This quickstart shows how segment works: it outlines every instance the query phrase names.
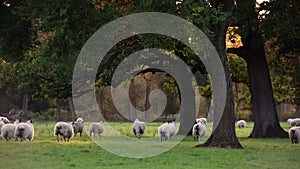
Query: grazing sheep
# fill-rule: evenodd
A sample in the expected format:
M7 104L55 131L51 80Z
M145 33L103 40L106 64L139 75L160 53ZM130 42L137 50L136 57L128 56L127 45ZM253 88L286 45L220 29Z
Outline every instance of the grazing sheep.
M1 137L7 141L9 141L12 137L13 139L14 135L15 129L17 124L13 124L7 123L9 124L4 124L1 129Z
M202 137L204 137L206 133L206 128L204 120L203 122L200 122L196 124L194 124L192 131L194 138L194 142L195 140L197 141Z
M93 132L95 137L96 134L99 134L99 138L100 137L104 130L104 126L102 121L98 122L100 123L91 123L89 129L89 130L90 135L91 137Z
M289 137L293 145L294 144L298 144L298 143L300 139L300 127L298 126L294 126L296 127L291 127L289 130Z
M292 126L290 127L299 126L300 126L300 118L293 118L295 119L291 119L289 122L291 123L288 123Z
M64 122L58 122L55 124L54 131L54 136L57 136L57 140L59 143L59 136L61 136L61 142L63 139L66 143L66 137L68 142L70 141L70 137L71 139L74 135L74 130L72 124ZM74 123L73 121L72 123Z
M22 122L17 124L15 130L14 135L15 141L19 141L18 140L20 137L21 141L23 141L27 139L30 141L32 141L34 137L34 127L32 123L32 120L27 121L26 123Z
M201 122L205 123L206 126L207 120L206 118L197 118L196 121L196 123L200 123Z
M13 123L15 124L9 124L11 123L5 124L3 125L1 129L1 137L7 141L9 141L12 137L13 139L14 135L16 125L21 121L17 120Z
M136 119L133 124L132 127L133 133L136 134L134 135L138 137L139 140L145 132L146 128L146 124L144 122L140 121L137 119Z
M167 122L159 126L158 130L159 136L161 140L161 141L165 141L173 137L176 133L176 126L175 122L172 122L170 123Z
M3 121L5 124L10 123L10 122L7 117L0 116L0 121Z
M246 121L244 120L241 120L237 121L237 124L238 128L245 128L246 126Z

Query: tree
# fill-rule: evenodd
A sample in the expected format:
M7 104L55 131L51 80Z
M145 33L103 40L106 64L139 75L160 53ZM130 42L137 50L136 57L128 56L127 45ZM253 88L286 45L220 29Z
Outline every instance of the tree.
M224 111L222 115L221 120L218 126L214 126L215 129L209 138L202 146L214 147L233 148L242 148L242 146L236 137L235 128L234 110L233 101L232 86L229 72L228 61L227 56L225 51L226 47L225 42L226 34L229 23L233 13L236 7L234 4L234 0L229 0L227 1L212 1L211 5L215 8L219 8L222 7L222 11L226 12L229 14L226 20L220 22L215 25L214 31L216 38L215 44L221 60L225 70L227 91L226 92L227 96Z
M300 23L299 14L299 9L300 5L296 0L282 1L276 0L271 1L260 4L260 9L265 11L263 16L264 18L261 23L260 27L265 37L268 41L272 41L272 45L275 50L272 51L275 56L274 59L278 67L279 66L288 67L288 69L282 68L285 69L278 72L281 73L287 73L291 79L289 86L288 90L292 91L294 96L292 96L292 103L296 104L296 108L295 117L299 117L300 113L300 94L299 61L299 47L298 43L300 39L299 32L300 32L299 27ZM291 72L285 71L290 70Z
M237 18L236 26L238 26L240 30L242 36L242 40L243 46L238 48L226 50L230 53L233 53L244 58L247 63L247 68L248 72L251 96L252 109L254 116L254 127L250 137L256 138L277 137L288 137L287 133L281 128L278 118L275 105L269 71L267 63L266 58L264 47L264 42L261 36L261 32L259 30L258 12L255 9L255 2L253 1L242 0L238 2L239 10L236 16Z

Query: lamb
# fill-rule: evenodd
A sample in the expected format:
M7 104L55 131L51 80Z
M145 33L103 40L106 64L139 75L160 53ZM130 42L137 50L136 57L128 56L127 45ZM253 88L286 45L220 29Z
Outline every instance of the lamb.
M100 123L91 123L89 129L89 130L90 135L91 137L93 132L95 137L96 134L99 134L99 138L100 137L104 130L104 128L103 121L98 122Z
M159 126L158 130L159 136L161 140L162 141L166 141L171 138L176 134L176 126L175 122L171 122L169 123L167 122Z
M54 131L54 136L57 136L57 140L59 143L59 136L61 136L61 142L63 139L66 143L66 139L67 137L67 141L70 142L70 137L71 139L74 135L74 130L72 124L64 122L58 122L55 124ZM72 123L74 123L73 121Z
M205 123L206 126L207 120L206 118L197 118L196 121L196 123L200 123L201 122Z
M10 122L7 117L0 116L0 121L3 121L5 124L10 123Z
M30 141L32 141L34 137L34 127L32 123L32 120L28 120L28 121L24 123L24 122L19 123L16 125L14 135L15 141L18 141L19 137L21 141L23 141L27 139Z
M289 130L289 137L293 145L294 144L298 144L298 143L300 139L300 127L298 126L294 126L296 127L291 127Z
M196 124L194 124L192 131L194 138L194 142L195 140L197 141L202 137L204 137L206 133L206 128L204 120L203 122L200 122Z
M238 128L245 128L246 126L246 121L244 120L241 120L237 121L237 124Z
M146 124L144 122L140 121L137 119L136 119L133 124L132 127L132 128L134 135L138 137L139 140L145 132L146 128Z
M290 119L289 122L291 123L288 123L292 126L290 127L299 126L300 126L300 118L293 118L295 119Z

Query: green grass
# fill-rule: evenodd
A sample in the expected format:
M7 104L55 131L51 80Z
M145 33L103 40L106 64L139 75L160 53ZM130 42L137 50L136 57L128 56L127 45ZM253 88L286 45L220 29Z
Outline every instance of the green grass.
M55 138L52 132L54 123L50 122L41 122L35 124L35 139L31 142L15 142L11 139L9 143L0 139L0 168L11 169L16 169L20 168L24 169L57 168L81 168L79 169L106 168L128 168L132 169L137 168L151 168L155 169L162 168L181 169L191 168L195 169L202 168L208 169L213 168L241 168L245 169L254 168L268 168L272 169L276 168L285 169L283 168L295 169L300 167L300 144L294 145L287 139L251 139L247 138L251 131L254 123L247 123L248 126L244 129L236 129L240 141L245 149L197 148L193 147L199 143L193 141L192 137L187 137L172 149L157 156L139 159L121 157L107 152L90 140L86 133L81 137L74 137L70 143L57 143ZM131 123L112 123L111 125L122 133L131 136ZM149 123L144 137L153 137L157 129L158 123ZM288 130L288 124L282 123L283 128ZM107 130L103 137L109 137L109 133Z

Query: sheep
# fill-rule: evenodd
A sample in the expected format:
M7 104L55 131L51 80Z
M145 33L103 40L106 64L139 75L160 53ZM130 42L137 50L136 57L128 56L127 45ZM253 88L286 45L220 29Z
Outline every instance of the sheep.
M238 128L245 128L246 126L246 121L244 120L241 120L237 121L237 124Z
M28 120L27 122L23 122L19 123L16 125L14 135L15 141L18 141L19 137L21 141L21 142L27 139L30 141L32 141L34 137L34 127L32 123L32 120Z
M134 135L138 137L139 140L145 132L146 128L146 124L144 122L140 121L137 119L136 119L133 124L132 127L132 128Z
M158 130L159 136L161 141L166 141L171 138L176 134L176 126L175 122L171 122L169 123L167 122L159 126Z
M298 144L298 143L300 139L300 127L298 126L294 126L296 127L291 127L289 130L289 137L293 145L294 144Z
M1 133L1 129L2 127L5 123L1 120L0 121L0 135Z
M196 124L194 124L192 131L194 137L194 141L198 141L201 137L204 137L206 133L206 129L205 122L203 121L201 122L200 122Z
M10 123L10 119L9 121L7 117L0 116L0 121L3 121L5 124Z
M14 138L14 134L15 130L17 124L13 124L7 123L9 124L4 124L1 129L1 137L7 141L8 141L12 138Z
M7 141L8 141L12 138L14 137L15 129L17 125L17 124L21 121L17 120L13 123L15 124L8 123L3 125L1 129L1 137Z
M95 137L96 134L99 134L99 138L102 133L103 133L104 129L103 121L98 122L100 123L91 123L89 129L89 130L90 135L91 137L93 132Z
M287 121L288 124L291 124L291 120L293 119L289 118Z
M74 130L72 124L65 122L58 122L55 124L54 131L54 136L57 136L57 140L59 143L59 136L61 136L61 142L63 139L66 143L66 139L67 137L67 141L70 142L70 137L71 139L74 135Z
M83 123L84 122L82 118L77 118L76 121L77 122Z
M83 130L83 128L84 124L83 126L83 122L77 121L69 123L71 124L74 130L74 135L75 137L77 133L79 133L81 138Z
M206 118L197 118L196 121L196 123L204 122L206 126L207 120Z
M13 124L19 124L21 122L18 118Z
M289 122L291 123L288 123L292 126L290 127L299 126L300 126L300 118L293 118L295 119L291 119Z

